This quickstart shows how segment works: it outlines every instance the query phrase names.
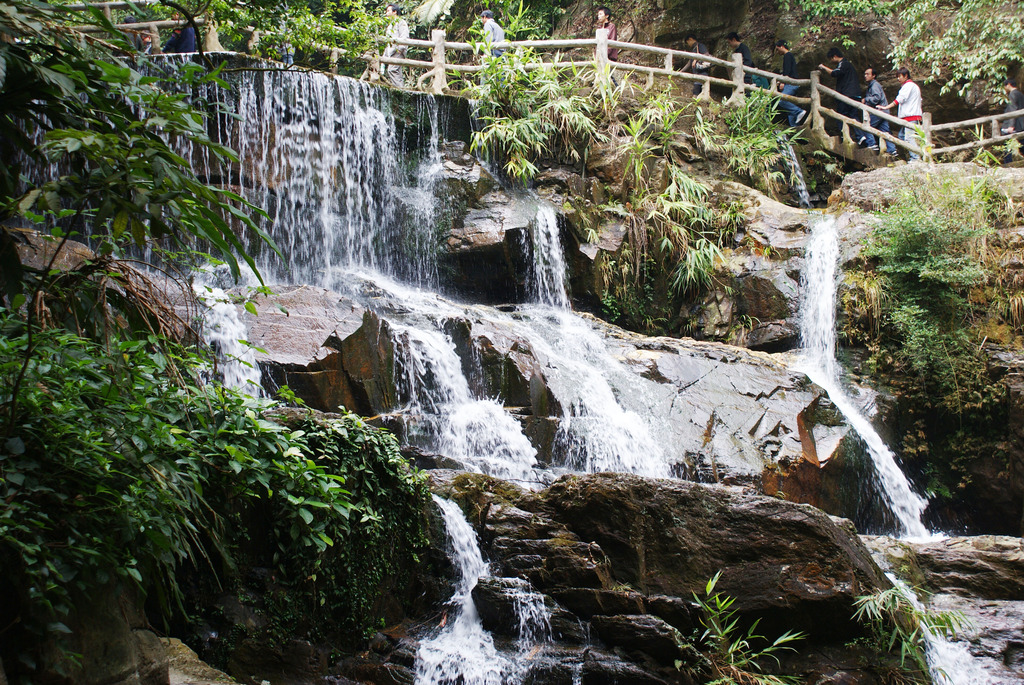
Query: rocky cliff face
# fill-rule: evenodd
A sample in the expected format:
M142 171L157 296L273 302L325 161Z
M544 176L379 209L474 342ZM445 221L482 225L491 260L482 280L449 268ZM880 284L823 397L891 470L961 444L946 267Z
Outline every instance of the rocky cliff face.
M861 444L821 390L787 367L786 358L715 344L667 338L646 338L591 319L588 325L601 336L609 352L638 385L631 391L655 397L665 444L673 446L672 473L699 482L740 484L821 506L828 511L870 521L862 485L845 485L869 480ZM267 384L287 384L313 408L334 412L340 404L357 413L376 417L402 434L415 429L416 418L398 412L406 400L397 392L396 359L410 354L394 331L402 313L374 303L373 307L319 288L286 288L273 297L257 297L257 316L246 314L250 342L264 350L258 357ZM509 321L470 306L442 321L479 397L496 397L521 423L542 468L563 468L568 454L559 439L564 422L571 420L572 388L553 375L551 352ZM421 466L452 465L448 455L421 456Z
M710 577L723 571L717 590L734 599L742 626L760 618L759 633L772 637L794 627L809 631L793 659L784 659L781 671L809 682L869 683L889 657L849 644L864 632L851 618L853 599L889 585L847 523L831 519L812 507L689 483L610 474L564 477L540 492L527 492L513 485L479 475L436 472L433 477L434 492L458 502L476 531L492 572L472 592L483 624L497 636L516 636L519 630L514 596L525 588L541 594L549 612L552 642L534 650L527 665L527 682L539 684L572 682L574 668L584 683L628 682L633 683L703 682L708 666L699 637L706 617L695 602ZM378 675L369 682L386 682L384 673L401 681L402 656L411 650L409 638L391 641L393 652L383 649L371 658ZM343 665L340 673L368 672L364 660Z

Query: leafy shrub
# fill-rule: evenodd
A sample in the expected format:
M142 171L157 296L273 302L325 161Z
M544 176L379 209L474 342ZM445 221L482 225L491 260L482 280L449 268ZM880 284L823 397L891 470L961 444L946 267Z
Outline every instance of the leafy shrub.
M201 385L196 377L197 359L156 339L115 342L105 346L60 330L34 330L34 354L26 355L30 338L23 323L6 312L0 320L0 403L5 429L0 457L0 571L18 593L4 609L5 624L17 620L25 643L5 637L4 661L23 655L30 664L31 644L53 631L64 632L74 597L115 579L153 593L166 612L181 604L183 592L177 579L190 568L221 576L236 567L245 516L261 511L269 532L267 565L276 567L282 583L304 591L310 616L333 609L333 624L360 631L376 620L370 610L384 576L414 555L423 542L423 518L417 515L427 501L421 476L408 470L392 436L368 427L352 415L318 423L309 418L292 428L264 416L274 405L213 385ZM15 399L13 378L24 375Z
M720 571L707 581L703 598L694 592L694 598L702 612L701 623L705 629L699 640L711 648L708 662L711 678L710 685L784 685L797 683L799 679L789 676L780 676L763 673L764 663L768 659L778 663L777 653L788 650L795 651L789 644L807 637L803 632L787 631L769 644L763 636L757 634L758 619L744 631L740 626L740 618L733 606L735 599L714 591L721 576Z
M520 48L496 57L488 54L483 57L484 65L479 82L469 86L467 95L480 103L477 116L483 126L473 133L471 149L501 160L507 174L527 184L537 173L536 160L546 156L570 162L579 161L582 152L596 133L592 104L589 98L579 94L574 73L571 68L528 69L527 64L539 62L539 57L531 48Z
M969 296L971 289L983 283L988 275L981 253L981 239L992 233L1004 206L1003 198L983 181L960 184L956 181L906 190L900 200L882 214L881 220L865 250L865 257L877 260L876 270L883 278L882 287L887 297L886 320L889 333L899 340L898 358L918 376L939 390L953 409L960 402L959 390L970 377L977 377L977 354L972 351L968 331L974 315Z

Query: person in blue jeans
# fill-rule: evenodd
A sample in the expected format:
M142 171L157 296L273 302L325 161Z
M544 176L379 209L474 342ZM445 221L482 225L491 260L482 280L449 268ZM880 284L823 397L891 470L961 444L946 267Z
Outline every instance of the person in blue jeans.
M777 40L774 47L775 51L783 56L783 61L781 75L789 78L798 79L798 75L795 57L790 50L785 40ZM778 103L778 109L787 114L789 126L794 127L800 125L807 116L807 112L788 100L779 98ZM799 87L794 84L778 83L779 89L784 95L795 95Z
M873 67L868 67L864 73L867 89L863 101L867 105L875 109L887 108L888 100L881 85L876 79L876 73ZM889 134L891 129L889 122L873 114L869 114L870 129ZM864 131L868 147L876 151L880 151L880 142L870 131ZM886 152L894 157L897 153L896 145L891 141L886 140Z

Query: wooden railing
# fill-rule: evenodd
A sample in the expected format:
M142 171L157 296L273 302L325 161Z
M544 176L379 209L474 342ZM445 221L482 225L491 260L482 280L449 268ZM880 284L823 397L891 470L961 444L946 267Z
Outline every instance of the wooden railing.
M512 50L525 47L551 51L593 49L593 58L565 60L558 51L551 60L527 64L526 69L547 69L570 67L593 69L595 80L607 82L613 72L637 72L647 75L646 86L652 86L656 76L702 83L699 98L709 99L712 86L730 89L729 103L741 103L747 93L760 87L744 81L750 76L757 75L769 80L772 95L807 109L811 138L838 152L825 130L829 118L839 123L841 146L850 154L857 148L852 133L853 128L868 132L882 145L882 140L929 161L937 156L979 149L1010 140L1024 138L1024 130L1007 135L1001 134L1000 123L1024 115L1024 112L990 115L964 121L933 125L931 112L924 112L920 124L912 125L913 135L901 140L896 133L909 123L885 111L873 108L821 84L821 71L812 72L809 79L794 79L760 69L743 66L740 54L734 54L730 61L707 55L661 47L608 40L607 29L597 29L593 39L576 39L525 41L508 41L487 46L488 49ZM397 65L424 71L416 80L416 89L438 94L448 91L447 75L479 72L484 66L447 60L447 52L472 53L475 47L469 43L447 41L444 30L432 31L431 40L405 39L392 42L410 48L430 48L430 60L368 55L363 57L369 64L362 78L372 81L380 81L382 65ZM609 61L608 49L616 49L657 56L663 61L660 67ZM675 69L677 61L704 61L726 74L726 78ZM973 142L936 146L932 135L939 133L981 134ZM860 119L849 118L822 104L826 97L853 107L860 112ZM809 96L787 95L778 91L779 84L809 88ZM872 116L889 123L891 132L884 133L869 126Z
M1024 138L1024 130L1004 136L1001 131L1001 122L1024 115L1020 112L990 115L963 121L933 125L931 112L924 112L921 123L913 127L914 135L901 140L896 133L909 122L839 93L821 84L821 72L813 71L808 79L795 79L743 65L740 54L733 54L730 61L713 56L655 46L608 40L607 29L597 29L593 39L568 39L509 41L487 45L486 49L516 50L523 47L555 52L550 60L526 64L526 69L552 69L566 67L593 71L594 81L608 84L613 72L636 72L646 75L646 86L650 89L656 76L702 83L698 98L710 99L712 86L731 90L727 103L740 104L749 92L761 88L745 81L755 75L768 80L772 95L807 109L810 137L820 145L851 158L858 149L852 135L853 128L868 132L880 142L890 142L909 153L930 160L937 156L976 150L1010 140ZM392 44L429 52L430 59L414 59L370 53L359 56L368 65L361 78L372 82L381 81L382 65L394 65L423 71L415 80L415 89L437 94L448 91L448 74L470 74L484 70L484 65L463 60L448 61L448 52L470 55L480 48L470 43L448 41L444 30L434 29L430 40L396 39ZM609 48L656 56L663 63L660 67L612 61L608 58ZM157 3L161 0L136 0L132 3L120 1L64 6L67 10L82 11L88 6L99 7L109 19L112 10ZM158 29L181 24L173 21L156 21L133 24L117 24L119 29L152 33L154 50L159 51ZM727 78L675 69L676 60L709 63ZM932 136L937 133L973 134L977 140L936 147ZM824 96L859 110L859 119L851 118L821 104ZM213 23L205 31L204 50L221 50ZM342 55L351 56L342 49L320 46L335 71ZM780 84L809 89L809 96L788 95L777 90ZM825 132L828 119L838 122L840 130L838 146ZM884 133L870 126L871 116L890 124L891 133ZM561 52L582 50L594 51L584 59L566 59ZM251 51L260 39L255 31L249 45ZM196 17L197 26L205 23L203 17Z

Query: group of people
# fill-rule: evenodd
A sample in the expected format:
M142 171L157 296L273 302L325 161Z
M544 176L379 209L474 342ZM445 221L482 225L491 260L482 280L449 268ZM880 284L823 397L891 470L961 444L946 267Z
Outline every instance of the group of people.
M889 102L883 88L877 80L877 71L872 67L868 67L863 74L867 85L866 92L862 94L856 69L838 48L832 47L827 54L827 59L832 63L832 67L820 63L818 67L836 79L836 91L847 98L859 101L879 111L898 107L897 117L906 122L899 132L899 140L906 140L909 133L921 122L923 117L921 88L913 81L907 67L900 67L896 73L901 87L893 101ZM851 134L860 146L870 148L880 152L879 140L871 131L890 134L890 122L874 114L869 114L869 130L852 129ZM856 120L861 120L860 108L846 101L836 100L835 110L843 116ZM896 146L894 142L886 140L886 153L896 155ZM912 161L919 159L918 154L910 151L909 156Z
M196 37L195 30L191 25L187 24L182 26L178 26L173 29L171 35L162 48L162 53L190 53L196 51ZM149 54L153 51L153 35L148 31L140 31L128 30L127 35L134 48L140 53ZM124 18L123 24L136 24L137 20L133 15L129 15ZM181 21L181 16L176 11L172 16L172 21Z
M819 64L819 68L836 79L836 91L850 100L860 101L875 110L888 111L898 107L896 116L907 123L898 132L899 139L904 140L923 119L922 95L919 85L915 83L907 67L900 67L896 72L900 88L892 102L888 100L874 67L867 67L863 73L866 90L862 93L856 69L837 47L832 47L826 55L831 65ZM878 133L890 135L890 121L870 112L867 130L855 127L850 131L858 145L881 152L881 137ZM1004 86L1008 99L1005 113L1021 111L1023 116L1005 120L1001 129L1002 135L1024 132L1024 96L1013 79L1007 79ZM776 40L773 50L782 57L781 76L793 79L799 78L796 59L785 40ZM735 31L725 37L734 54L740 54L743 66L754 68L755 64L750 50ZM780 99L779 110L785 114L791 127L802 125L808 112L789 100ZM861 110L855 105L837 98L834 109L841 115L858 121L862 120ZM693 58L682 69L707 77L710 73L711 62ZM702 55L710 55L709 49L691 33L685 37L686 50ZM796 84L778 83L778 90L785 95L795 95L799 89ZM768 87L767 79L760 81L759 76L747 74L744 82ZM885 140L886 153L893 156L898 153L894 141ZM703 86L702 81L694 81L693 95L699 94ZM919 158L918 153L909 152L911 162Z
M826 57L831 65L819 64L819 68L836 79L836 91L850 100L859 101L879 112L898 108L896 116L905 122L898 133L899 140L906 140L923 118L921 90L905 66L895 71L901 88L890 103L873 67L867 67L863 73L866 89L862 93L857 71L839 48L832 47ZM386 15L389 21L386 34L389 44L383 55L404 58L407 48L393 41L409 38L409 25L400 15L399 5L387 4ZM882 138L877 133L891 135L890 121L870 113L867 130L857 127L851 128L851 134L859 145L880 152ZM1024 131L1024 96L1013 79L1008 79L1004 86L1009 99L1005 112L1022 111L1022 116L1005 120L1002 129L1003 135ZM782 57L781 75L790 79L799 79L796 57L786 41L780 39L774 43L774 52ZM480 17L486 42L493 46L505 41L505 33L491 10L484 10ZM740 54L743 66L755 68L752 52L735 31L725 37L734 54ZM785 114L791 127L800 126L809 114L790 100L779 99L779 110ZM608 41L617 41L618 33L610 10L603 6L596 10L596 27L608 30ZM712 62L696 57L687 62L681 70L703 76L710 76ZM847 101L836 99L835 108L839 114L857 121L862 121L861 109ZM684 38L687 50L701 56L711 56L707 46L691 33ZM405 87L403 71L400 65L384 65L388 81L399 87ZM796 96L799 86L789 83L778 83L778 89L783 95ZM745 81L768 89L769 81L761 76L746 74ZM895 157L898 149L892 140L885 140L886 153ZM618 62L619 48L608 47L608 60ZM700 94L704 80L696 80L692 86L693 95ZM500 56L505 50L491 47L492 56ZM910 151L911 162L920 156Z

